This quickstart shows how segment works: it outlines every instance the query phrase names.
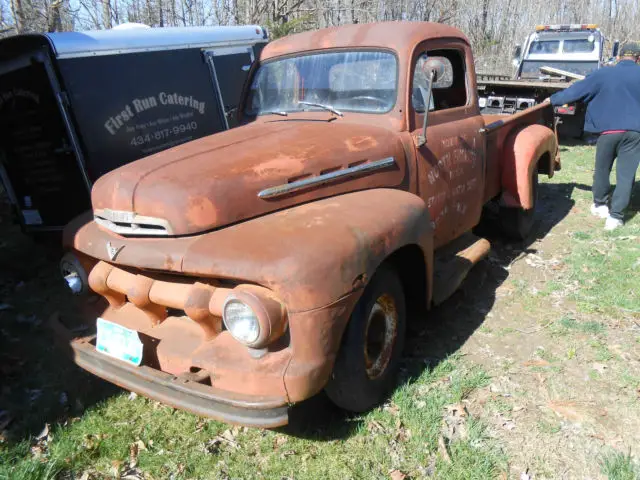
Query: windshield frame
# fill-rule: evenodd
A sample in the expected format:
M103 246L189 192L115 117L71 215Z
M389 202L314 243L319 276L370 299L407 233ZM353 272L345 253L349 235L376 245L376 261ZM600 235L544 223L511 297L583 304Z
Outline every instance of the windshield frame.
M400 60L397 51L391 48L373 47L351 47L338 47L297 52L284 55L276 56L258 64L247 82L245 92L243 96L242 113L245 117L254 118L272 115L268 112L260 113L255 113L248 111L251 92L253 83L261 68L265 65L282 60L334 53L364 52L379 53L387 53L393 55L395 62L395 95L393 98L393 102L387 110L383 111L366 111L346 108L339 106L332 105L333 108L338 108L341 112L368 115L385 115L394 110L398 104L398 98L400 87ZM326 111L318 108L310 107L313 109L288 110L284 110L288 115L303 113Z

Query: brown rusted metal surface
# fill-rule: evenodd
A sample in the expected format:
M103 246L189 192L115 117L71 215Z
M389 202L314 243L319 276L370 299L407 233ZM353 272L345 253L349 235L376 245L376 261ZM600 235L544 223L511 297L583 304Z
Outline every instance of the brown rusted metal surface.
M346 25L292 35L272 42L266 46L261 55L261 60L265 61L277 56L286 55L315 50L352 47L388 49L397 52L400 58L410 56L417 45L422 42L434 39L451 38L461 39L467 43L469 42L461 31L448 25L426 22L397 21L375 23Z
M372 187L400 187L407 181L403 145L395 134L386 129L343 122L314 121L305 123L286 121L258 122L194 141L141 160L106 174L97 181L92 191L93 209L109 209L121 211L134 211L141 215L166 219L175 235L193 234L219 227L315 199ZM291 195L274 199L262 199L257 196L264 189L328 171L342 169L365 162L380 160L389 157L397 158L397 165L368 175Z
M235 397L269 399L246 408L277 408L306 399L321 390L329 379L347 322L368 281L383 262L401 249L417 249L421 254L413 267L427 279L422 298L427 307L432 304L434 251L464 234L479 222L483 203L502 195L509 204L530 205L530 175L539 158L549 154L549 175L554 171L557 147L551 126L553 112L544 105L510 117L481 117L477 103L473 57L466 37L453 27L419 22L393 22L384 24L352 25L305 33L273 42L262 51L261 62L281 56L334 48L365 48L393 50L398 58L397 104L386 114L347 113L339 119L327 112L292 112L286 117L267 115L232 130L176 147L120 168L102 177L92 189L93 208L112 218L151 217L166 226L173 236L138 237L121 235L85 217L71 223L65 233L65 247L85 258L91 288L110 303L101 317L139 332L145 349L139 383L133 366L121 371L126 380L118 380L118 361L110 360L101 367L91 344L83 343L81 366L116 383L196 413L217 414L185 401L192 393L243 409ZM468 102L465 106L429 112L426 144L419 146L423 115L413 110L410 92L415 61L424 51L455 48L465 56ZM242 291L267 327L251 349L237 341L222 325L223 306L232 294ZM193 389L176 390L164 376L159 391L150 387L153 371L192 383ZM479 243L477 256L486 254L488 247ZM136 225L127 225L122 232L135 231Z
M432 251L431 236L432 227L423 200L413 194L399 190L371 189L311 202L222 229L197 236L177 239L123 238L90 222L77 231L74 248L105 262L110 262L105 244L110 241L116 245L125 245L113 264L185 274L197 278L223 279L257 284L272 289L292 311L304 311L328 305L353 289L358 276L365 274L370 278L379 264L397 249L412 244L420 246L428 263ZM171 269L167 267L164 244L172 253ZM322 288L318 288L318 279L322 279Z
M369 315L365 332L364 354L366 371L367 375L372 379L379 378L388 366L397 337L398 325L398 312L393 298L387 294L383 294L375 302Z

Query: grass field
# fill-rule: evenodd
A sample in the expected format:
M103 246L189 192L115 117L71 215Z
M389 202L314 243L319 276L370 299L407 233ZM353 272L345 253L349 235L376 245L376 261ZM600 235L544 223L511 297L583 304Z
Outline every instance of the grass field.
M640 240L640 191L636 187L632 214L623 228L610 234L602 230L603 222L588 215L594 148L577 146L563 148L563 170L541 184L540 221L533 239L523 244L507 244L496 238L491 256L476 267L464 287L442 306L412 323L398 387L386 404L368 414L348 416L332 407L323 395L293 408L291 426L277 431L238 428L203 419L124 392L80 371L54 346L43 322L54 312L79 322L82 308L68 298L58 280L55 257L47 258L5 221L0 226L0 479L194 478L339 479L470 479L579 478L640 479Z

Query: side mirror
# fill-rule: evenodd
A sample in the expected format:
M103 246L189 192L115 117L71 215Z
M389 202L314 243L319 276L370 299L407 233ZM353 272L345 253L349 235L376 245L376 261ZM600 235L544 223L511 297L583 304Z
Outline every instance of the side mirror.
M429 57L424 53L418 61L414 78L414 85L418 88L425 106L423 123L421 135L417 137L417 146L420 147L426 143L426 132L428 121L428 114L431 109L433 92L434 89L444 89L451 88L453 84L453 67L450 60L446 57L442 56L437 56Z
M517 60L519 61L522 54L522 46L518 44L515 47L513 56L513 60Z
M418 136L418 147L423 146L426 142L426 133L428 122L428 116L430 108L432 96L433 84L436 79L437 75L436 71L432 69L429 73L427 85L427 88L419 87L420 92L425 106L424 118L423 121L422 132L420 136Z
M619 52L620 42L619 40L615 40L612 47L612 52L611 56L615 58L616 57L618 57Z

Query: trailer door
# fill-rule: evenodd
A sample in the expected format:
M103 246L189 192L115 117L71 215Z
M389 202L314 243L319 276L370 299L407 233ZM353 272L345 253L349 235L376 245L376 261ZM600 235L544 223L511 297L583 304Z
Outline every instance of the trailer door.
M52 73L47 55L42 52L35 52L0 63L0 166L0 174L12 201L17 207L19 218L25 231L60 230L73 218L89 207L88 187L73 147L73 136L69 133L61 98L55 90L55 79L51 78Z
M237 125L237 120L236 111L240 101L244 85L247 79L251 67L255 59L253 47L249 46L241 47L228 47L207 49L203 51L211 72L214 82L217 86L221 96L220 101L224 109L224 115L226 120L227 128L231 128Z

